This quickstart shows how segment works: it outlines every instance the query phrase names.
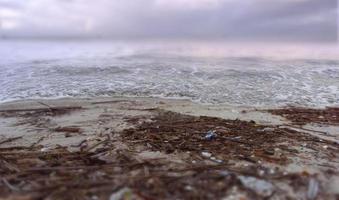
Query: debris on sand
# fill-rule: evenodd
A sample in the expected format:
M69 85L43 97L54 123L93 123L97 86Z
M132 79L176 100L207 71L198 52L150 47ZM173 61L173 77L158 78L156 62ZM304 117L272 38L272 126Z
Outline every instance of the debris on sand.
M324 145L334 146L333 142L323 141L325 144L320 143L318 138L305 133L283 128L279 128L260 125L249 122L237 120L228 120L210 117L196 117L170 112L160 112L158 116L154 117L152 122L143 123L136 128L124 130L122 135L126 141L133 141L133 144L148 144L147 147L154 151L159 151L168 153L189 151L191 155L200 156L201 152L207 152L212 155L218 156L223 160L241 160L255 163L261 160L274 163L285 164L289 163L289 158L298 155L297 151L289 149L292 146L300 146L307 141L309 147L321 152ZM212 128L218 132L218 136L211 141L206 140L203 133L208 131ZM263 132L262 129L269 129L270 131ZM274 149L281 150L275 154Z
M18 122L14 125L24 125L26 124L34 126L40 128L50 128L50 118L58 116L61 116L69 114L75 111L83 109L81 106L66 106L56 107L52 107L48 106L50 107L38 108L16 109L10 109L0 110L0 117L12 118L14 117L18 118Z
M206 133L205 138L207 140L212 140L216 138L217 136L216 131L214 130L210 130Z
M118 191L112 194L111 195L109 199L110 200L141 200L144 198L139 197L135 194L133 192L130 188L123 188Z
M0 140L0 145L3 144L10 142L12 142L19 139L22 139L22 136L17 136L19 137L16 137L5 139L1 141Z
M75 133L81 133L82 131L80 127L77 127L70 126L66 127L58 127L54 129L54 131L59 132Z
M261 199L265 198L282 199L300 199L304 198L315 199L319 196L329 199L334 199L333 195L327 197L317 176L299 172L291 173L285 171L285 167L296 158L307 160L311 158L321 159L325 161L337 160L338 144L304 133L293 130L270 126L265 126L255 123L238 120L228 120L212 117L198 117L160 110L153 110L152 120L144 120L140 123L137 119L128 121L135 123L133 127L117 133L97 134L93 140L85 140L70 150L67 146L45 147L40 145L24 146L0 147L0 198L5 199L25 197L27 199L186 199L227 199L236 192L250 199ZM206 140L205 135L212 130L218 135L211 140ZM328 170L326 175L336 174L338 172Z
M68 107L51 107L43 108L23 109L12 109L0 110L0 112L2 115L3 116L12 117L17 116L21 117L34 116L42 115L49 116L55 116L60 115L67 114L74 110L78 110L83 108L80 106L70 106Z
M299 125L304 125L308 123L328 124L329 125L339 125L339 108L337 107L328 107L324 109L301 108L299 108L301 107L289 107L285 108L279 109L274 109L264 110L271 113L275 115L278 115L284 117L289 120L294 124Z

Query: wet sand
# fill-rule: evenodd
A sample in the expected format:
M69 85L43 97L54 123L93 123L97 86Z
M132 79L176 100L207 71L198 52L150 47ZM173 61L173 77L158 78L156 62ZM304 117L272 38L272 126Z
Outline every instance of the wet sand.
M306 123L299 126L278 115L263 111L271 108L235 107L224 105L204 105L193 103L187 100L176 100L152 98L122 98L31 100L8 102L0 105L0 159L5 164L0 168L3 179L0 185L0 198L27 199L47 198L60 200L65 192L62 188L70 184L76 186L72 195L82 199L121 199L127 193L137 199L207 198L222 199L261 198L284 199L290 198L311 199L337 199L339 194L337 186L339 182L339 161L338 156L339 126L335 124ZM33 169L31 176L19 174ZM78 184L78 177L84 177L84 184ZM55 154L66 155L51 159ZM114 171L110 165L119 166ZM101 187L88 186L95 183ZM73 166L82 166L74 171ZM59 180L53 183L53 177ZM93 171L88 168L99 168Z

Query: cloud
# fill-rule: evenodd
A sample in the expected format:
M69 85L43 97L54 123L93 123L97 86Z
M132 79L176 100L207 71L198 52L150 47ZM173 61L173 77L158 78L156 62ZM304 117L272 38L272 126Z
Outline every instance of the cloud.
M250 0L243 1L233 0L116 0L98 0L94 1L82 0L0 0L0 14L1 32L8 35L17 36L54 37L95 37L99 36L121 38L172 38L250 40L306 41L333 42L337 40L338 13L336 0ZM8 14L1 14L1 10L5 10Z

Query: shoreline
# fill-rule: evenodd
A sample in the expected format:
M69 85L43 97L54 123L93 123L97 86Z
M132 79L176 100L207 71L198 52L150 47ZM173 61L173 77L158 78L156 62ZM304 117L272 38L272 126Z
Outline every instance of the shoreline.
M231 107L235 108L252 109L276 109L292 107L298 107L314 109L323 109L329 107L339 107L339 103L325 104L317 105L313 104L285 103L272 105L273 104L256 104L252 105L240 104L232 104L224 102L222 103L214 103L202 102L198 100L195 100L189 97L176 97L178 96L168 97L160 95L143 96L135 95L111 95L113 96L106 95L101 96L70 96L48 97L43 97L23 98L19 98L11 99L0 101L0 105L14 103L18 102L43 101L64 101L93 100L98 99L96 100L105 99L153 99L173 101L186 101L192 103L190 104L195 104L203 106L227 107L231 108Z
M68 98L49 100L28 100L9 102L0 105L0 152L5 151L7 155L12 155L12 149L23 154L41 152L50 153L59 152L61 147L68 154L80 153L85 151L97 156L100 151L110 151L113 157L105 155L105 161L108 156L112 163L117 162L116 151L124 152L137 161L158 162L153 159L161 159L165 164L178 170L184 167L204 166L209 168L223 164L227 161L227 169L233 173L242 184L235 182L236 191L234 195L249 197L253 195L258 198L272 196L279 198L286 197L302 197L308 193L310 181L315 181L318 187L314 198L321 196L334 199L339 195L339 191L335 186L339 181L339 160L336 152L339 148L339 125L308 124L297 126L283 117L259 110L253 107L238 107L222 105L202 105L187 100L135 97L108 97L106 98ZM260 173L249 176L265 181L265 185L271 185L264 192L257 188L252 188L246 184L247 176L245 176L247 167L254 167ZM215 140L207 141L191 138L190 134L203 134L209 129L216 132ZM305 188L297 186L288 189L289 174L295 174L299 181L305 181ZM151 188L141 190L142 186L133 184L124 186L131 192L139 189L147 195L153 194ZM232 154L216 150L214 145L219 145L227 151L232 151L232 147L240 148L238 153ZM159 130L162 139L155 139L153 135L155 127L165 127ZM10 193L6 187L0 185L0 190L9 195L17 195L16 191ZM253 144L246 148L242 146L251 140L255 140ZM14 164L25 169L27 163L21 164L15 161ZM153 167L149 167L147 174L154 176ZM286 177L282 179L274 179L272 175ZM35 165L41 165L41 157L39 162L31 161ZM301 191L300 193L291 193L291 189ZM264 133L272 136L261 138ZM201 145L200 149L195 147L197 142ZM249 137L243 141L236 138ZM172 132L178 135L171 139ZM192 182L190 187L199 187ZM262 147L267 154L261 154ZM43 160L48 167L49 160ZM189 146L184 147L177 144L185 144ZM328 178L330 169L332 178ZM69 160L68 162L75 162L79 160ZM273 139L267 143L265 139ZM336 156L331 159L327 155ZM109 170L104 173L114 173ZM275 171L270 175L269 170ZM131 170L123 173L130 174ZM179 193L185 197L186 193ZM252 137L252 132L257 135ZM122 180L127 179L122 175ZM234 138L228 138L230 134ZM263 168L265 172L259 171ZM222 139L227 136L226 140Z
M32 108L46 108L46 104L51 104L51 106L76 106L89 105L89 110L94 104L101 105L99 104L106 105L123 102L136 102L142 105L138 106L153 107L165 110L196 116L203 116L216 117L233 120L237 119L247 121L255 121L260 124L265 125L277 125L292 124L289 120L280 115L275 115L264 110L278 110L288 108L288 106L281 106L276 107L272 106L249 106L239 105L239 106L224 104L204 104L192 101L189 99L163 98L159 97L130 97L118 96L116 97L105 97L83 98L73 98L73 97L50 99L35 99L17 100L0 103L0 110L4 111L7 109L11 109L19 107L23 109ZM326 132L336 135L338 131L336 127L331 125L325 126L317 124L306 123L304 126L309 129L317 131L317 130ZM302 107L300 108L313 109L323 109L327 107ZM339 136L336 136L337 140L339 141ZM101 111L97 111L97 115ZM321 137L324 135L316 135ZM308 132L312 134L313 132Z

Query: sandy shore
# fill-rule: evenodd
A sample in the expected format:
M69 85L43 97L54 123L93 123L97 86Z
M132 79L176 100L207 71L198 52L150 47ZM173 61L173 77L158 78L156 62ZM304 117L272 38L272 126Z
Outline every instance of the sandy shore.
M163 159L166 165L170 165L177 169L184 167L215 165L227 162L233 167L226 167L229 172L233 168L237 178L226 193L216 192L219 196L210 196L220 199L263 198L284 199L289 198L312 199L337 199L339 194L339 163L338 154L339 126L333 125L306 124L299 127L295 126L285 118L264 112L252 107L235 107L223 105L204 105L193 103L187 100L176 100L152 98L122 98L115 98L33 100L17 101L0 104L0 148L6 149L6 154L9 148L20 147L31 148L25 151L36 151L47 152L63 147L72 152L80 152L84 150L96 153L100 147L107 148L103 142L105 137L110 137L111 145L114 146L115 152L129 150L133 159L146 161L150 162L155 159ZM231 141L235 145L245 145L233 140L242 136L239 127L245 127L243 131L249 134L252 129L257 134L268 131L279 136L279 141L273 141L272 145L268 142L262 144L262 148L251 145L243 149L246 159L241 159L226 152L224 155L216 149L206 145L221 145L220 135L228 132L237 133ZM144 137L139 138L140 133L151 134L154 127L169 126L161 131L170 134L167 129L177 131L179 139L183 137L177 127L184 126L183 131L202 131L198 134L205 134L208 127L216 131L216 141L198 143L194 140L184 148L176 145L186 140L169 143L170 152L163 143L167 142L167 136L158 140L145 135L144 143L139 141ZM107 198L118 199L127 191L140 199L148 199L141 197L169 198L169 196L161 196L153 190L132 184L126 184L123 189L111 188L110 192L93 193L91 197L103 199ZM0 186L4 196L0 193L0 198L18 198L31 192L19 192L7 188L21 188L14 179L11 183L3 182ZM178 198L198 197L196 196L187 196L187 192L197 193L194 188L199 186L192 183L185 193L176 189L171 192L178 192ZM306 141L299 141L290 137L280 138L279 134L286 132L291 135L298 134ZM265 148L273 151L269 157L254 153ZM253 167L259 172L247 178L248 167ZM54 112L53 108L67 108L60 113L48 114ZM172 124L179 123L174 119L182 119L186 124L176 124L173 130ZM244 151L251 147L253 155L249 155ZM284 162L280 159L275 158L279 154L284 155ZM245 123L240 126L234 127L231 123ZM195 143L201 145L201 151L194 147ZM9 177L4 168L1 173L5 177ZM149 175L153 173L151 167L149 172L141 172ZM230 125L223 128L222 124L228 122ZM289 151L283 149L283 145L288 146ZM274 174L283 178L272 178ZM27 199L35 199L34 194ZM202 118L198 116L206 116L211 118ZM291 173L297 177L291 178ZM191 122L197 125L189 125ZM210 125L205 127L204 123ZM217 185L218 181L212 183ZM178 113L183 115L172 114Z

